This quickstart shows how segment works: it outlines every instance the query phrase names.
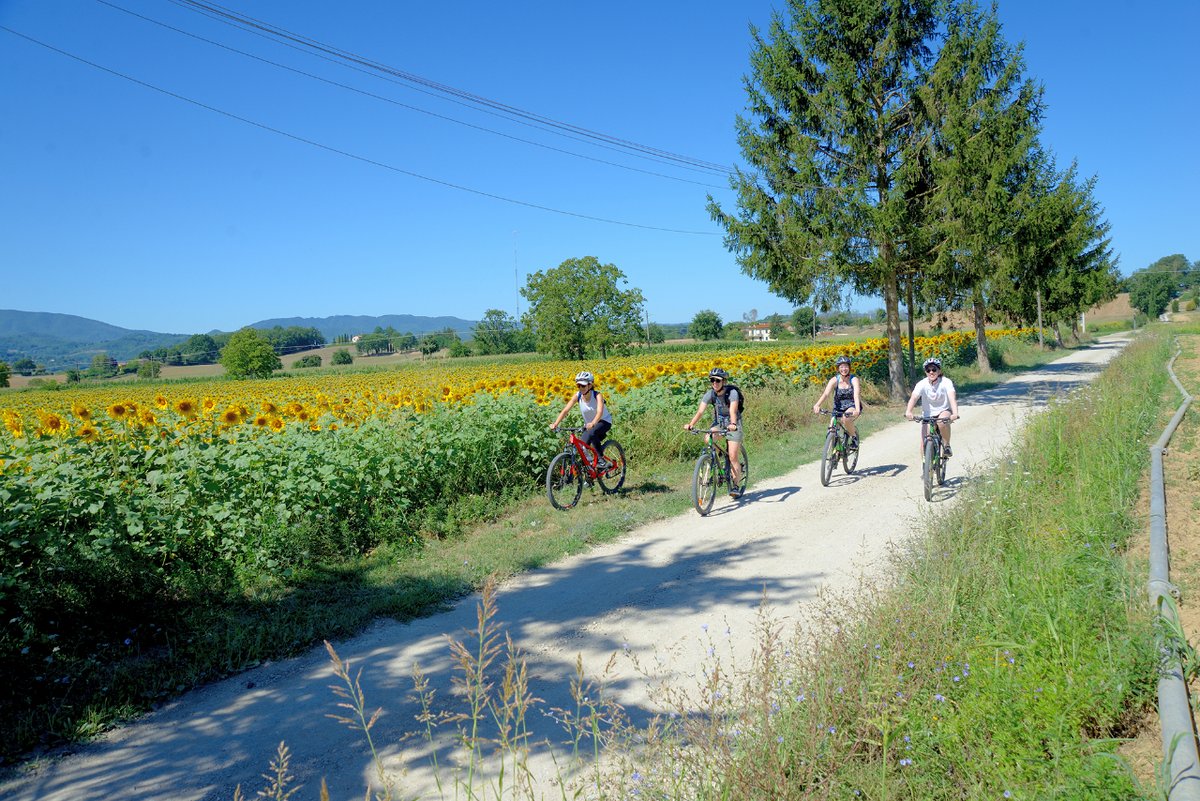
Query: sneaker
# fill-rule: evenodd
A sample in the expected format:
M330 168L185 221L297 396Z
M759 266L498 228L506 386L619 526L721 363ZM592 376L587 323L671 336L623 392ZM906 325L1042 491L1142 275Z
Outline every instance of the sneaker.
M606 459L600 458L597 463L597 470L601 472L605 472L610 469L613 465Z
M953 455L951 448L949 444L944 444L943 449L943 458L949 458Z
M742 496L742 491L736 487L732 487L729 492L729 497L736 500Z
M853 451L857 451L859 447L858 439L857 436L851 436L849 442L849 450Z

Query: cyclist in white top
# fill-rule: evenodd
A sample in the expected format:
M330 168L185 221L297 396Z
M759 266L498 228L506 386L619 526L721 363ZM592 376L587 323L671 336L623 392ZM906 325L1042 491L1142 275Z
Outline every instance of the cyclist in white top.
M908 402L905 412L905 417L910 420L914 419L913 409L919 398L922 404L922 416L942 419L955 420L959 418L956 392L952 381L942 374L940 358L933 357L926 360L923 365L926 377L917 383ZM937 425L944 444L944 452L947 457L952 455L950 447L950 425L940 422ZM922 444L926 433L926 425L921 426L921 438Z
M589 371L581 371L576 377L577 392L571 396L550 428L557 429L572 407L578 403L580 408L585 430L579 438L596 450L599 458L598 469L605 470L609 463L600 455L602 442L612 426L612 418L601 394L594 389L594 377Z

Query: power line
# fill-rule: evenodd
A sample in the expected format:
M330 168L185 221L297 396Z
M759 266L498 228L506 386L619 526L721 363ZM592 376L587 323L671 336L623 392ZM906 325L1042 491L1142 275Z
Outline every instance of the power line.
M633 151L654 155L676 163L725 175L731 171L729 167L627 140L554 119L423 77L417 74L398 69L284 29L213 3L201 2L197 0L172 0L175 4L237 27L286 43L291 42L302 49L324 53L338 60L360 65L370 70L394 76L412 85L427 87L442 96L463 100L476 107L495 109L510 118L527 120L557 131L566 131Z
M0 26L1 30L91 67L187 103L238 121L338 155L449 188L512 204L581 219L634 228L670 233L706 236L716 236L717 232L665 228L573 212L480 190L431 177L321 143L201 102L96 63L4 26Z
M408 104L271 60L176 27L104 0L94 0L100 4L185 36L271 66L367 97L462 126L551 151L652 176L701 186L712 189L728 189L726 187L643 169L555 147L471 123ZM627 153L638 157L663 162L658 158L635 153ZM367 71L349 65L343 65L367 75ZM617 148L598 145L610 150L618 150ZM566 137L579 141L585 141L575 137Z

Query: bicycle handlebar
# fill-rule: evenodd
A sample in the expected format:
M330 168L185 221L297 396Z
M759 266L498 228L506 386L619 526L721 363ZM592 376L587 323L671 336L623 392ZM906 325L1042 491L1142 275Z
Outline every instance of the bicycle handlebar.
M566 433L582 433L587 430L585 427L571 427L559 426L552 429L555 433L561 434Z
M944 423L948 425L957 421L948 417L944 418L940 417L915 417L911 420L916 423L937 423L939 424Z
M688 433L700 435L712 435L725 436L729 433L729 429L718 429L714 428L710 429L700 429L694 428L692 429L688 429Z
M846 415L846 412L836 412L834 411L821 409L817 413L821 415L827 415L836 418L840 418Z

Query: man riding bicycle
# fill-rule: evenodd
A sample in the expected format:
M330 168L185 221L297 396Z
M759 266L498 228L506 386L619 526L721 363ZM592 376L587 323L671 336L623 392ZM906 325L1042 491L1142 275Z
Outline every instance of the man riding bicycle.
M851 374L851 358L844 355L838 357L835 362L837 374L828 381L822 394L813 407L813 413L820 413L821 405L829 394L833 391L833 413L840 419L850 438L849 447L856 451L858 447L855 419L862 414L862 408L860 394L860 383L857 376Z
M914 419L913 409L919 398L922 404L922 416L928 418L935 417L939 419L937 426L943 442L943 455L948 458L952 455L950 444L950 426L940 420L955 420L959 419L956 391L952 381L941 373L942 361L936 357L931 357L924 362L923 367L926 376L916 384L906 407L905 416L908 420ZM927 424L922 424L921 429L922 454L924 441L927 431Z
M723 369L718 367L712 369L709 374L710 388L703 396L695 414L689 423L684 425L684 429L689 431L693 429L707 407L711 404L714 408L713 428L726 430L727 447L732 475L729 496L735 499L740 498L742 478L738 454L744 439L742 427L741 410L742 400L739 390L728 382L729 374Z

